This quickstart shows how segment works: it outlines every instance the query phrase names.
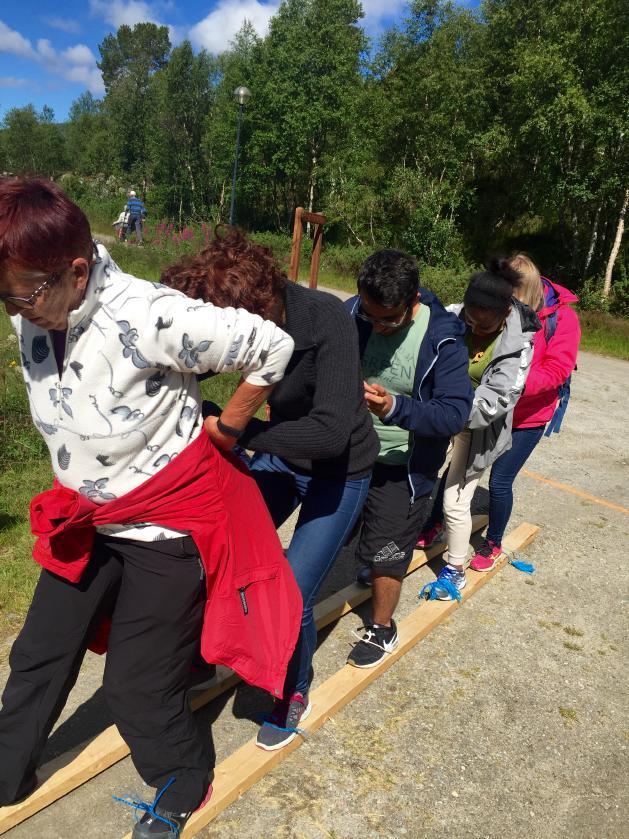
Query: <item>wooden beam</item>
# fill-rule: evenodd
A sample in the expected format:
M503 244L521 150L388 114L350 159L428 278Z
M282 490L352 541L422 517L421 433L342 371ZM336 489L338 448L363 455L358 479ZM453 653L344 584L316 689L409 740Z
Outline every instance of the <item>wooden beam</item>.
M418 642L460 607L458 601L429 601L423 603L398 625L399 644L395 651L373 668L361 669L347 664L311 693L312 712L301 727L308 733L313 733L381 675ZM192 815L182 834L182 839L190 839L259 780L301 745L302 737L296 737L290 744L275 752L264 751L255 745L255 738L249 741L217 766L214 775L212 798L206 806ZM539 531L537 526L524 522L504 540L503 544L508 552L521 550L533 540ZM462 593L464 602L489 581L508 560L503 556L492 571L483 573L470 571L467 585ZM123 839L131 839L130 832Z
M323 214L314 212L310 212L303 210L301 217L304 222L313 224L322 225L326 224L326 216Z
M319 265L322 247L323 237L323 222L317 224L314 235L312 249L311 263L309 279L309 287L317 289L318 279ZM325 216L321 216L325 220Z
M0 808L0 835L43 809L124 758L130 753L128 747L114 724L91 740L61 755L38 769L39 785L31 795L17 804ZM328 597L315 606L314 613L317 629L323 628L346 614L371 597L371 589L353 583ZM239 682L237 675L227 668L218 666L214 684L203 691L192 695L190 702L192 709L197 710L231 688ZM426 551L416 551L407 573L408 575L445 550L445 543L438 543ZM488 520L486 515L473 517L473 532L479 531L486 526Z
M297 207L295 211L293 234L291 249L291 255L288 276L293 282L297 282L299 274L299 266L301 250L301 241L303 233L302 218L304 211L303 207Z

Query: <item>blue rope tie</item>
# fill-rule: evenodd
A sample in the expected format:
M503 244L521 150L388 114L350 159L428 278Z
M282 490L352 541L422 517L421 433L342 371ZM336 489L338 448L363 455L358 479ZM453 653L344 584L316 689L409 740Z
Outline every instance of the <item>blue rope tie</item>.
M152 805L134 797L126 798L112 795L113 799L118 802L134 808L137 819L137 811L140 810L147 813L155 819L167 825L173 833L175 839L180 836L180 830L178 825L174 822L156 813L155 809L160 799L166 791L176 780L173 775L156 795Z
M269 714L263 714L259 716L259 721L262 726L272 727L274 729L286 732L298 734L304 738L307 738L308 734L305 730L298 727L287 727L281 726L271 721L272 712Z
M462 598L461 593L450 579L445 577L428 583L423 586L419 593L419 599L434 600L439 599L437 594L438 590L444 591L449 594L451 599L461 602Z
M298 734L305 738L307 737L307 733L305 730L298 727L286 727L280 726L267 720L263 720L262 725L274 728L274 729L286 732Z
M529 574L533 574L535 571L535 567L532 563L526 562L518 558L522 555L515 553L513 554L507 554L509 564L518 570L525 573Z

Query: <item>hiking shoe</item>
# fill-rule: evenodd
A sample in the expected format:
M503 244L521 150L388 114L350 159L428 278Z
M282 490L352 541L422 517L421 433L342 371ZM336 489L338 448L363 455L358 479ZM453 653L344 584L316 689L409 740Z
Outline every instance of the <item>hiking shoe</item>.
M153 807L155 815L147 813L135 824L132 834L132 839L174 839L179 836L192 813L202 809L209 801L212 795L213 789L210 784L202 802L195 811L184 813L174 813L158 806Z
M287 700L277 700L273 709L268 719L264 721L258 732L255 745L265 750L271 751L279 749L291 742L299 732L298 725L310 714L312 707L308 699L300 693L295 693Z
M378 664L386 655L391 653L398 645L397 627L394 620L391 620L391 627L380 626L376 624L366 625L360 628L366 630L362 636L354 633L359 640L348 656L347 663L360 668L369 668Z
M466 581L465 570L461 567L460 569L450 565L446 565L439 573L434 584L436 599L447 601L457 599L462 599L456 594L466 587Z
M141 819L134 826L132 834L132 839L173 839L173 837L179 837L192 813L190 812L181 814L173 813L157 806L154 809L156 816L146 812Z
M495 566L497 561L503 553L501 545L497 545L491 540L485 539L483 543L470 562L470 566L474 571L485 572L492 570Z
M420 549L424 549L429 547L436 542L442 540L444 532L444 526L438 522L433 525L425 528L420 531L416 544L416 548Z
M371 566L365 565L358 570L356 578L356 582L360 585L367 587L370 587L372 584L372 570Z

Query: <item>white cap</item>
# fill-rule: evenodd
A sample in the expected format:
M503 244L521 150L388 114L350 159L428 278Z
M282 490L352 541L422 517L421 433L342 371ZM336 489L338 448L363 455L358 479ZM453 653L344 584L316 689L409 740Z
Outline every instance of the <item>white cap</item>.
M129 197L136 197L136 192L133 190L132 189L129 193Z

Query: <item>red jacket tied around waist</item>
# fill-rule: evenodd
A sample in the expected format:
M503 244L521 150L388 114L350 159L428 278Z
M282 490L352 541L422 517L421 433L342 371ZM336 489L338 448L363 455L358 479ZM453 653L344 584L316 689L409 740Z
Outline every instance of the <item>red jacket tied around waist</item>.
M200 650L207 661L228 666L246 681L278 696L282 694L286 668L298 636L302 612L301 596L258 488L239 459L216 449L204 432L156 475L123 496L98 506L86 497L59 484L33 498L30 506L31 530L38 537L33 550L34 559L45 568L75 584L80 580L90 558L97 525L150 523L190 533L198 548L205 569L207 594Z
M576 364L580 335L580 327L577 314L567 305L578 302L578 297L564 287L543 278L545 293L545 304L537 313L543 327L535 334L533 359L524 392L519 399L514 409L513 428L529 428L544 425L552 418L558 399L558 390L571 374ZM551 317L556 319L553 337L546 339L549 333L548 322Z

